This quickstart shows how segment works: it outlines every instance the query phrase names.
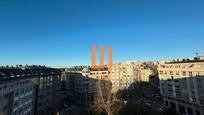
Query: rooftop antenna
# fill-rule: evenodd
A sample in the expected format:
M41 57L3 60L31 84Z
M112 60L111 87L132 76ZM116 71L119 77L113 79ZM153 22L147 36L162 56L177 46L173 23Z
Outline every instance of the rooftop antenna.
M200 56L199 55L199 52L197 50L195 53L196 57Z

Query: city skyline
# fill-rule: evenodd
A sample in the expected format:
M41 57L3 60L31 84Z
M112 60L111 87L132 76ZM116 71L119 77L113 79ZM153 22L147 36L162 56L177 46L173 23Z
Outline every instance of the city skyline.
M191 57L195 56L195 51L199 51L201 55L204 54L204 38L204 22L203 24L204 16L204 7L203 1L162 1L158 0L154 1L137 1L131 0L125 1L121 0L117 1L96 1L92 0L84 1L80 0L72 1L40 1L1 1L0 4L0 30L1 32L0 37L1 43L0 47L1 55L0 65L31 64L54 65L90 65L91 61L91 45L95 44L98 49L99 45L105 45L105 57L107 57L107 47L112 44L113 48L113 63L128 60L164 60L169 59ZM99 56L99 52L97 49L97 53Z

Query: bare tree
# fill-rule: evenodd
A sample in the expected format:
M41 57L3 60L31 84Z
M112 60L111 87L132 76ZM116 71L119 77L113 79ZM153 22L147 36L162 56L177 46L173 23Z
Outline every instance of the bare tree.
M109 81L101 80L97 80L96 83L96 92L95 94L93 106L92 106L95 112L96 111L98 113L100 113L104 112L108 114L108 115L112 115L110 109L109 99L111 95L110 92L111 87L110 83L107 82Z
M154 75L157 76L158 74L158 69L157 71L158 65L151 61L149 62L145 62L146 68L148 68L152 70Z

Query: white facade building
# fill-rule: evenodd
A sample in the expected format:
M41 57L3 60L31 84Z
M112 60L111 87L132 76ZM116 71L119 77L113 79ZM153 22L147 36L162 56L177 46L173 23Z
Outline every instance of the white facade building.
M181 114L190 115L204 115L204 59L199 57L197 57L192 60L192 59L175 60L172 62L160 63L158 70L159 71L160 85L161 95L163 96L164 104L168 107L172 108L176 110Z
M132 83L137 82L141 82L141 81L145 82L149 82L149 77L152 73L153 72L149 69L144 67L143 63L139 61L127 61L125 62L117 63L113 64L112 71L111 69L110 76L110 80L112 84L112 92L116 92L120 89L130 88L128 87L130 87Z

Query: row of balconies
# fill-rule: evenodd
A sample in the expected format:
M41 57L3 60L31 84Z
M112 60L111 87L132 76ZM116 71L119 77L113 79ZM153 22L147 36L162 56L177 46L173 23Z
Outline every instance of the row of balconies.
M172 76L176 75L174 76L189 76L189 77L193 76L197 76L204 75L204 70L203 72L197 71L159 71L159 76L165 75L168 76L168 75Z

